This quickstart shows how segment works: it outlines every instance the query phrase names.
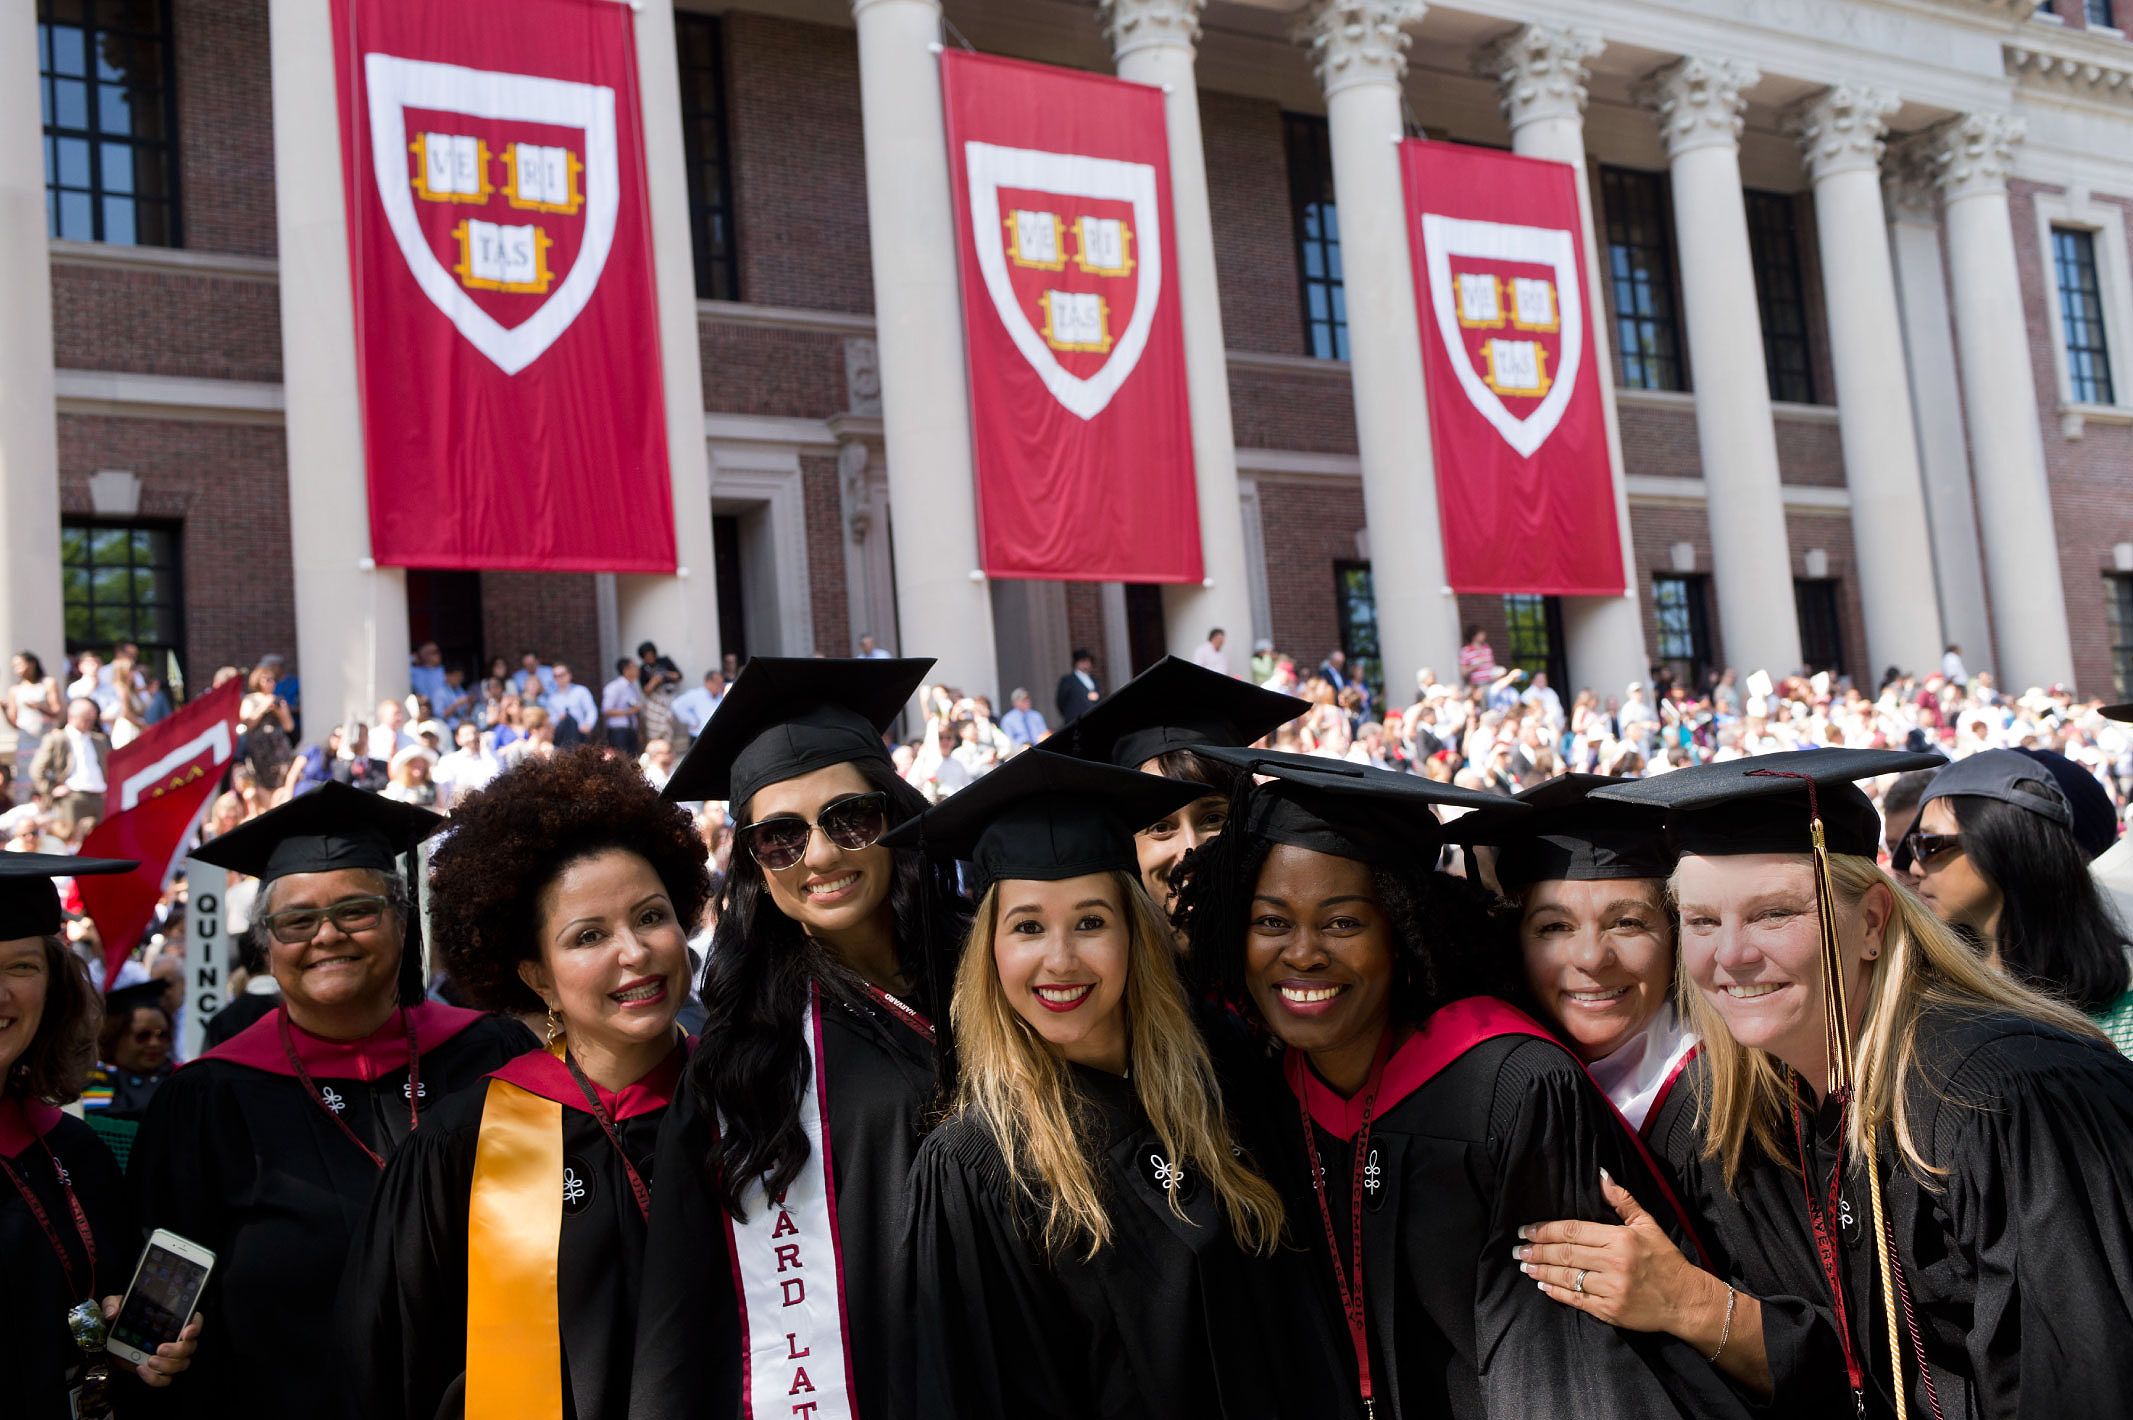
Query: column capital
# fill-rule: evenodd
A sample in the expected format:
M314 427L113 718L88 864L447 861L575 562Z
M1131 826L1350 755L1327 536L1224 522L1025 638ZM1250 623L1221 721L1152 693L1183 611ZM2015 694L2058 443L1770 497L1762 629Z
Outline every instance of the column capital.
M1129 54L1144 48L1173 47L1192 52L1201 34L1199 18L1207 0L1099 0L1099 20L1112 43L1115 60L1122 60Z
M1973 196L2004 194L2016 147L2026 138L2026 120L2006 113L1967 114L1929 132L1922 141L1924 154L1946 202Z
M1497 80L1501 107L1513 131L1537 120L1564 118L1580 122L1586 107L1589 63L1605 49L1605 39L1587 27L1528 24L1487 45L1475 55L1474 71Z
M1315 68L1327 98L1347 88L1370 84L1398 86L1407 68L1406 52L1413 39L1405 27L1418 23L1426 12L1425 0L1318 0L1305 14L1295 32L1296 39L1310 48Z
M1785 115L1784 128L1798 139L1810 177L1816 182L1843 173L1878 170L1884 150L1888 119L1901 105L1901 98L1891 91L1860 85L1838 84L1793 106Z
M1744 124L1746 101L1743 91L1758 83L1761 70L1748 62L1713 56L1689 56L1656 72L1637 85L1637 101L1653 109L1672 158L1699 148L1714 146L1737 147Z
M1939 221L1939 195L1936 177L1926 143L1930 135L1913 135L1889 146L1882 170L1883 199L1891 222L1935 228Z

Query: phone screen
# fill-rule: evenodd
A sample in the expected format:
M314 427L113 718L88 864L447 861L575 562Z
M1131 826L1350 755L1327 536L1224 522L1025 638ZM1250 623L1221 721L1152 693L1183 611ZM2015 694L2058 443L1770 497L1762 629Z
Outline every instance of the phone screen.
M192 1311L208 1272L207 1265L186 1258L152 1243L148 1248L120 1312L111 1328L111 1338L138 1350L152 1354L158 1345L175 1340Z

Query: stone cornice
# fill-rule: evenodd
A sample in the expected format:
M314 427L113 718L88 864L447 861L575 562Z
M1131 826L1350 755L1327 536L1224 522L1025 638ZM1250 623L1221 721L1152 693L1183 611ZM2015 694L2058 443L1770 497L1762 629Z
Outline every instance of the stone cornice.
M1799 140L1808 171L1815 181L1851 171L1874 171L1880 166L1888 120L1901 106L1901 97L1890 91L1852 84L1839 84L1794 106L1785 116L1785 128Z
M2077 32L2039 30L2036 34L2023 33L2011 39L2002 47L2007 71L2022 87L2075 96L2116 105L2133 105L2133 51L2124 41L2091 36Z
M1163 47L1194 48L1201 34L1199 17L1207 0L1099 0L1099 20L1112 44L1117 60L1143 48Z
M1501 106L1513 130L1533 121L1557 118L1581 119L1587 104L1589 63L1605 49L1605 42L1597 32L1582 26L1525 25L1482 49L1474 57L1475 72L1497 80Z
M1413 40L1408 28L1420 22L1427 9L1422 0L1318 0L1305 14L1294 34L1310 50L1314 68L1328 98L1342 90L1364 84L1383 84L1397 87L1407 68L1406 52Z
M1746 101L1744 91L1759 82L1760 72L1754 64L1722 57L1688 56L1650 75L1636 87L1637 101L1653 109L1671 156L1708 146L1737 146L1744 124Z

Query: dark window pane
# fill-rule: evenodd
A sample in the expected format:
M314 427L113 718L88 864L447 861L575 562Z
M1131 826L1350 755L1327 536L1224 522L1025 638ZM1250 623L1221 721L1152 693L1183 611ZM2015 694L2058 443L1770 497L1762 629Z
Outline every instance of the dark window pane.
M111 243L132 245L137 239L134 218L135 210L133 200L124 196L107 196L102 200L103 240Z
M1674 257L1668 180L1664 174L1609 167L1600 170L1611 292L1616 318L1619 383L1630 388L1681 389L1680 334L1675 307Z
M1338 222L1326 120L1313 116L1290 114L1284 116L1293 232L1297 250L1303 303L1305 345L1318 358L1346 358L1346 320Z
M717 17L681 13L675 17L685 151L686 155L697 295L706 299L739 299L737 254L731 218L733 203L728 152L721 28Z
M107 142L101 145L100 159L103 188L107 193L130 194L134 191L133 176L134 149L128 144Z
M100 29L122 30L143 34L160 34L164 23L162 17L163 0L95 0L96 21Z
M86 38L83 30L75 25L55 25L50 28L49 52L52 72L59 75L82 77L86 75Z
M171 0L38 0L43 119L47 137L59 139L45 151L49 220L53 234L71 239L176 244L171 105L174 88L167 34ZM138 208L129 197L150 197L163 205L153 214Z
M2115 27L2113 0L2085 0L2085 16L2087 24L2093 27Z
M92 201L89 194L63 191L56 194L59 206L59 219L55 235L66 239L87 241L95 239Z
M2056 228L2052 232L2054 264L2071 399L2080 403L2110 404L2116 401L2096 258L2095 234L2088 230Z
M110 136L124 136L132 133L132 96L123 84L104 83L98 85L98 121L100 132Z
M48 173L48 178L57 186L87 190L91 184L91 145L85 140L73 138L59 138L53 141L57 160L55 172Z
M69 655L90 648L108 654L113 643L127 639L142 643L143 665L159 675L172 664L179 647L183 620L182 591L176 532L165 524L122 524L81 521L62 524L62 571Z
M1771 398L1798 403L1814 403L1815 391L1807 332L1807 313L1800 259L1796 201L1787 194L1751 191L1744 193Z
M124 566L130 562L130 540L125 529L109 528L100 528L93 531L90 536L89 561L94 566Z
M88 120L87 85L80 80L54 79L53 84L53 122L57 127L78 130L86 129Z
M2114 697L2122 701L2133 698L2133 575L2107 574L2105 603L2112 654Z

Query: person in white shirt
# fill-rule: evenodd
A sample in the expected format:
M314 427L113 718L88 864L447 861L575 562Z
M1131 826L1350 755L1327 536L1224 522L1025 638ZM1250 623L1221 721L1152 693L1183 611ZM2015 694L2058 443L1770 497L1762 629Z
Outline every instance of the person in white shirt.
M556 746L566 748L584 742L590 735L600 712L589 690L575 682L573 673L568 665L559 662L550 667L555 689L542 700L554 722Z
M1220 627L1211 630L1208 639L1194 652L1193 659L1195 664L1224 675L1231 674L1228 655L1225 650L1226 632Z
M1959 644L1951 644L1947 646L1941 661L1941 673L1949 681L1957 685L1965 685L1969 678L1962 656Z
M676 726L692 741L699 736L725 696L725 678L719 670L713 670L706 673L700 686L678 695L670 707Z
M528 650L521 657L520 668L512 677L513 688L517 690L523 700L530 702L540 701L555 690L555 681L552 667L542 664L537 653Z
M463 722L456 731L455 749L440 758L431 776L438 789L438 809L446 811L463 796L484 787L502 772L503 764L490 750L491 737L485 735L471 722Z
M368 742L365 748L365 757L389 764L397 753L414 742L404 729L409 719L406 706L396 698L379 701L375 720L369 732Z
M631 758L639 753L639 727L645 698L639 688L640 663L632 658L621 658L616 663L616 676L602 688L601 706L608 745Z
M1016 688L1011 695L1011 708L1000 722L1000 728L1014 745L1024 748L1037 744L1048 734L1048 727L1041 713L1033 709L1031 693L1025 688Z
M858 639L858 657L870 659L891 659L893 655L887 650L879 647L871 634L862 634Z
M662 738L656 738L648 742L643 753L638 760L638 767L652 787L663 790L671 776L676 762L676 756L670 742Z
M1565 716L1564 708L1558 694L1549 684L1546 671L1536 671L1533 676L1532 683L1520 699L1524 704L1538 708L1551 729L1559 733L1563 727Z

